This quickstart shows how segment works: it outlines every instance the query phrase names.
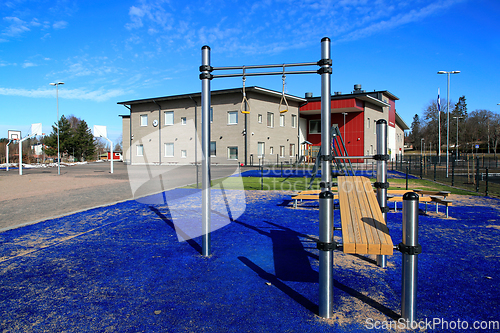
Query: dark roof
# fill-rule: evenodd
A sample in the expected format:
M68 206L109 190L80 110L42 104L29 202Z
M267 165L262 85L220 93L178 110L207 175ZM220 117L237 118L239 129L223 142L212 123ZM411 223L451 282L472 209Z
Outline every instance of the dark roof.
M117 102L117 104L124 105L129 105L146 103L150 103L175 100L191 98L201 98L201 92L186 94L143 99L128 101L121 102ZM246 87L246 92L255 92L263 94L277 97L281 97L282 93L277 91L271 90L256 86ZM231 88L233 89L215 90L211 91L211 95L222 95L236 93L242 93L242 88ZM287 99L298 102L306 102L306 99L291 95L286 94Z

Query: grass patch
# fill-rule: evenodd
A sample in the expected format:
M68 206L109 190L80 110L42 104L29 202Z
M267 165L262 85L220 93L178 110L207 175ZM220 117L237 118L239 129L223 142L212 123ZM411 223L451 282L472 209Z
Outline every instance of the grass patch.
M266 177L262 178L258 177L229 177L215 180L212 181L212 187L219 187L223 181L223 189L241 189L241 184L243 181L243 190L262 190L289 191L297 192L309 189L309 184L310 178L294 178ZM408 190L419 189L442 191L449 191L453 194L468 195L477 195L476 193L463 190L444 185L438 184L428 180L412 179L408 179ZM389 179L390 189L406 189L406 179ZM320 189L319 184L321 180L316 178L311 189ZM187 187L188 188L196 188L196 183ZM376 178L370 178L370 182L375 182ZM335 177L331 181L336 182ZM201 188L201 182L198 187Z

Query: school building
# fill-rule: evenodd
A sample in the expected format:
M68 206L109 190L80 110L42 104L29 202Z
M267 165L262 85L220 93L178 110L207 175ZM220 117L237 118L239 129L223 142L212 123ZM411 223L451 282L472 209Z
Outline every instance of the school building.
M242 113L242 88L212 91L210 116L211 130L210 152L212 163L217 164L243 163L247 165L278 162L293 163L303 155L310 154L314 147L321 144L321 128L320 124L321 112L320 97L315 97L310 93L306 93L304 98L285 94L288 105L288 111L283 113L282 97L282 93L257 86L246 88L249 114ZM201 163L202 156L201 145L201 93L195 93L119 102L128 109L128 114L122 116L124 162L131 164L153 164L151 165ZM348 94L334 93L331 103L332 124L337 124L343 137L349 156L376 155L375 124L378 119L386 119L388 123L388 147L391 158L404 153L404 131L410 129L396 112L395 102L399 99L388 91L365 92L360 85L354 85L354 91Z

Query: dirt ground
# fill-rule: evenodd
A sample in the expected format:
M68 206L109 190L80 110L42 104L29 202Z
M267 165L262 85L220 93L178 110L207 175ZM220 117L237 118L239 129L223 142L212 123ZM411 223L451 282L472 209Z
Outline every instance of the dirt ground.
M110 173L110 164L106 162L65 167L61 167L61 172L59 176L56 168L32 169L23 168L23 176L19 175L19 169L0 170L0 200L1 204L0 217L0 231L6 230L16 227L90 208L114 203L133 198L129 183L126 166L122 163L114 163L114 174Z

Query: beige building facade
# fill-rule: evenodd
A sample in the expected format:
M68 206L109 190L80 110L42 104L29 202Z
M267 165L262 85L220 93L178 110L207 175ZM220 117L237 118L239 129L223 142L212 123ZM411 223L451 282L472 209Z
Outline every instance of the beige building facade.
M210 116L211 124L211 163L216 164L226 164L241 163L254 165L268 161L289 162L297 159L299 144L299 107L307 100L286 94L289 107L287 112L280 113L279 106L282 95L278 92L258 87L249 87L246 91L250 112L246 114L242 113L242 89L232 89L212 92ZM201 143L201 93L119 102L130 110L130 115L122 115L124 160L128 164L147 164L160 165L201 163L202 156Z

